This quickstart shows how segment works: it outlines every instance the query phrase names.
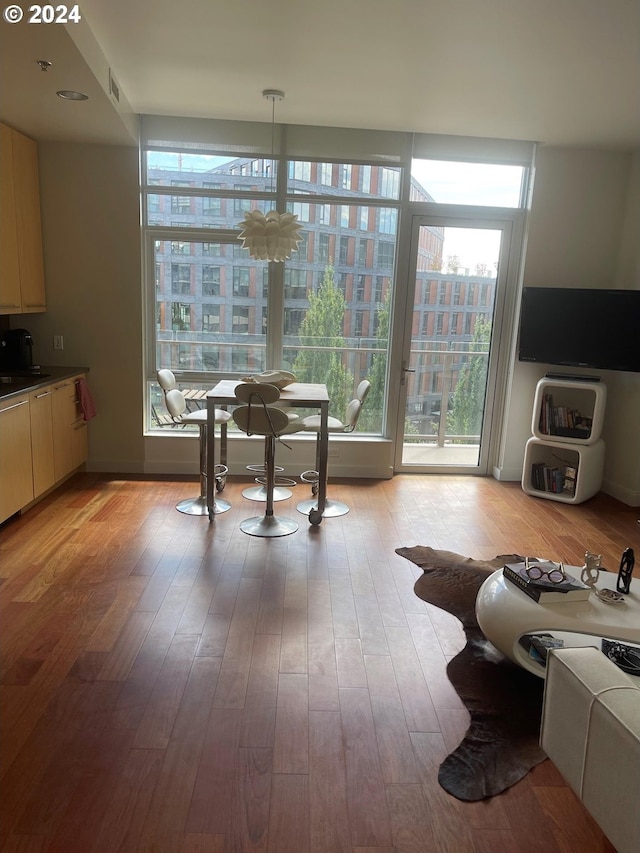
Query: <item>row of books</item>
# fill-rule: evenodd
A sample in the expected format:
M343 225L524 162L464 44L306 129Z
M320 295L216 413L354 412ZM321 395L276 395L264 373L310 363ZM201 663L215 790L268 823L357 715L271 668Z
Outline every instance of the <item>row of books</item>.
M531 472L531 484L534 489L556 493L563 493L571 497L575 496L577 468L570 466L558 467L548 465L542 462L532 463Z
M572 570L575 574L582 572L580 567L569 566L564 569L565 579L558 584L546 579L545 573L539 579L532 579L527 572L527 565L523 562L507 564L503 567L503 577L535 601L542 603L554 603L572 602L588 599L592 588L583 583L566 569ZM542 560L531 558L528 563L529 569L537 567L544 572L557 571L560 565L551 561Z
M540 434L587 439L591 436L592 418L586 417L577 410L564 406L554 406L552 394L543 394L539 423Z

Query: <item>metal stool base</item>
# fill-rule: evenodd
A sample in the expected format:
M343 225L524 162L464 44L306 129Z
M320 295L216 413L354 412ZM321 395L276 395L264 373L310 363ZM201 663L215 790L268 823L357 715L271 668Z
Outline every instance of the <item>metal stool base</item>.
M201 496L196 498L186 499L180 502L176 505L176 509L182 513L194 516L207 516L209 515L206 503L206 497ZM231 509L231 505L228 501L220 499L214 499L214 514L218 514L223 513Z
M242 496L250 500L266 502L267 498L267 493L266 486L261 485L259 486L251 487L243 491ZM289 499L294 493L286 487L274 486L273 501L275 502Z
M285 536L293 533L297 531L299 526L296 522L288 518L272 516L257 516L242 521L240 525L241 530L249 535L267 538Z
M323 518L338 517L345 515L350 511L347 505L339 501L335 501L328 499L325 502L325 507L322 516ZM308 516L312 510L317 510L318 506L318 498L314 498L304 501L297 505L297 510L303 514Z

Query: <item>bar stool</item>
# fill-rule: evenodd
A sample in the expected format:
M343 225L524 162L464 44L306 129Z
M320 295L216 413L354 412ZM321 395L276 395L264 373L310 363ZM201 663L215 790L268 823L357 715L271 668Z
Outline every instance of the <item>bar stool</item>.
M267 463L266 457L262 464L250 464L246 466L247 470L256 475L254 479L257 485L243 490L242 494L246 499L262 502L267 501L266 475ZM273 502L289 499L293 494L290 487L297 485L296 480L282 476L284 468L275 464L274 468L275 474L273 497ZM283 409L287 415L289 422L288 432L299 431L302 425L299 415L287 409ZM294 429L291 425L297 422L299 426Z
M230 414L220 409L215 409L215 423L221 426L220 435L220 465L221 471L216 473L216 491L222 492L226 484L227 468L227 425L231 418ZM157 380L166 397L166 392L178 388L175 374L169 369L159 369L157 373ZM207 410L199 406L194 410L190 409L189 402L189 395L182 391L188 415ZM197 422L197 419L186 420L186 416L178 422L184 426L190 422ZM203 399L206 403L206 390L204 393ZM177 422L171 418L172 424Z
M242 383L235 388L236 398L245 405L236 408L233 413L233 418L239 429L249 435L262 435L265 439L265 467L266 506L264 515L245 519L240 525L241 530L250 535L262 537L277 537L291 534L298 529L298 524L290 518L274 516L275 458L275 443L281 436L299 430L301 426L290 420L285 411L269 404L276 402L280 395L279 389L269 384Z
M186 514L198 516L208 516L206 497L206 438L207 412L203 410L188 412L184 396L174 383L174 387L163 388L166 408L175 424L185 426L195 423L199 429L199 457L200 479L200 495L195 498L185 499L176 505L177 510ZM225 434L225 441L221 443L221 463L215 467L216 490L221 491L224 487L228 470L226 463L226 432L227 424L231 418L230 413L220 409L215 410L215 423L221 425L221 429ZM175 384L175 378L170 370L157 371L159 384L163 387L162 382L171 385L171 376ZM231 505L227 500L215 499L215 513L222 513L230 509ZM160 373L165 374L161 380Z
M370 381L365 379L360 382L356 390L355 397L348 403L344 422L329 416L327 428L329 435L339 433L350 433L355 430L364 402L370 390ZM319 481L319 461L316 456L316 470L303 472L300 476L301 480L311 484L314 497L298 504L297 510L308 516L313 512L317 512L318 506L317 496ZM349 507L343 502L330 500L327 497L322 517L338 517L349 513ZM312 415L302 419L302 431L316 432L318 436L317 443L317 454L319 449L320 415Z

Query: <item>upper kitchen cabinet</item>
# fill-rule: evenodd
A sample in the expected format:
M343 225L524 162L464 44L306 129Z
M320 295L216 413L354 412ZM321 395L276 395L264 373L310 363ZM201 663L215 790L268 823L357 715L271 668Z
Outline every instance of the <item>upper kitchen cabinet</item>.
M0 123L0 314L17 314L46 311L40 205L37 142Z

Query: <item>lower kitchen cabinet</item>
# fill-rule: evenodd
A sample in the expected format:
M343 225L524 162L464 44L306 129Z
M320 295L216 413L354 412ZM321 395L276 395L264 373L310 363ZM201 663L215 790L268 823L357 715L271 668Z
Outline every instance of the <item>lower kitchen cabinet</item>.
M63 380L63 381L53 386L52 404L53 448L55 482L62 479L74 469L74 464L73 441L73 426L77 419L77 394L75 378Z
M4 520L28 504L33 500L33 471L31 445L30 410L29 394L23 394L0 402L0 520Z
M67 477L86 462L88 454L87 424L84 420L80 406L77 383L80 376L76 376L0 402L0 523L27 506Z
M61 480L85 462L87 458L87 425L83 418L79 402L78 381L81 377L76 376L51 386L53 390L52 399L53 448L55 482Z
M34 497L36 498L45 493L56 481L54 463L53 427L52 406L53 388L49 386L30 393L30 399L31 445L33 466L33 481Z

